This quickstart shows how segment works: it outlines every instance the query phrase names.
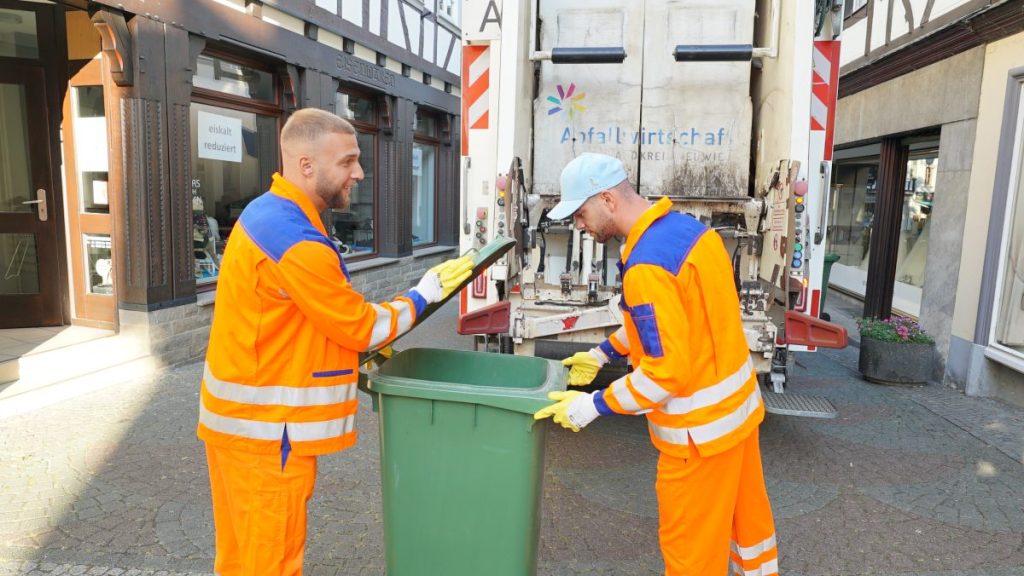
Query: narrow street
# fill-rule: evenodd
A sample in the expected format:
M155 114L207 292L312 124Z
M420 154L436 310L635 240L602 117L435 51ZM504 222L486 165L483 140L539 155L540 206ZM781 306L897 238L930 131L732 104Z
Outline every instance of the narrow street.
M775 510L783 574L806 576L881 574L893 576L1008 576L1024 574L1024 471L1022 467L1024 412L993 400L969 398L935 385L922 388L882 387L863 382L855 371L857 347L842 351L798 355L790 390L825 395L840 409L838 420L818 420L770 416L761 429L765 471ZM213 532L204 450L194 434L201 363L170 369L145 381L122 383L0 422L0 491L8 497L0 517L0 575L88 574L93 576L203 574L212 572ZM662 568L657 545L657 510L653 490L656 456L641 419L602 418L579 435L551 427L547 446L539 575L659 574ZM380 575L384 573L377 422L365 395L359 417L360 442L355 449L321 459L317 489L311 507L305 572L312 575ZM454 310L445 309L400 343L400 347L425 345L468 348L471 340L453 335Z

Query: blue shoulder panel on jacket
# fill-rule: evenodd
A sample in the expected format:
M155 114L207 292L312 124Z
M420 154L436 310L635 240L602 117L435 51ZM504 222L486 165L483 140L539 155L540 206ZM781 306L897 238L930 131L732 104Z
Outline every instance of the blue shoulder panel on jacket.
M253 242L270 258L275 262L279 262L285 253L296 244L305 241L318 242L328 246L337 255L337 250L327 237L314 227L300 207L292 201L281 197L270 192L266 192L248 204L242 213L239 222Z
M648 264L660 266L675 275L679 273L683 263L698 240L708 228L691 216L674 212L670 212L651 224L634 246L625 265L620 269L623 279L630 268L639 264Z

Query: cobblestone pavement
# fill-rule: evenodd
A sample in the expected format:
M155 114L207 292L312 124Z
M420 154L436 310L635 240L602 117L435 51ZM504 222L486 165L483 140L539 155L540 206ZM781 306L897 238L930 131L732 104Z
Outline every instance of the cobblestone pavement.
M827 395L841 411L839 419L819 420L769 416L761 431L765 470L776 516L782 572L789 575L998 576L1024 575L1024 411L989 400L970 399L943 387L897 388L871 385L856 377L856 348L797 356L790 391ZM194 434L201 364L169 370L148 380L117 385L0 422L0 575L178 576L210 573L213 553L212 522L204 454ZM653 490L656 456L640 418L602 418L578 435L551 426L547 444L539 571L541 575L658 574L663 570L657 547L657 510ZM311 508L305 572L312 575L381 575L384 571L376 418L365 395L357 420L361 438L357 448L321 459L317 488ZM453 313L446 309L400 344L467 347L469 339L450 335Z

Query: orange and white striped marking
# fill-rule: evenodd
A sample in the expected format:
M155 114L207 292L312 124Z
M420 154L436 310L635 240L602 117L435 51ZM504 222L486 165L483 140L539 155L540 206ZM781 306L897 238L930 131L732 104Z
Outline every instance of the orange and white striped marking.
M489 125L489 86L490 48L487 44L483 46L463 46L462 70L462 155L468 155L468 129L487 129Z
M841 43L837 41L814 41L813 53L812 93L811 104L811 131L825 131L824 160L831 161L832 155L837 88L839 69L839 52Z

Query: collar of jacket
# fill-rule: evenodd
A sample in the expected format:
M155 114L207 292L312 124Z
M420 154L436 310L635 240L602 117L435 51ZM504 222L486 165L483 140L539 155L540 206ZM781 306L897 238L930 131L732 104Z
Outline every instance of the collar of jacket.
M669 198L662 198L643 213L636 223L631 228L621 255L621 263L626 263L633 249L646 230L656 221L667 214L673 205Z
M270 191L275 194L286 199L290 200L299 206L310 221L318 230L326 236L326 230L318 212L312 202L306 194L296 186L278 173L274 173L272 179Z

